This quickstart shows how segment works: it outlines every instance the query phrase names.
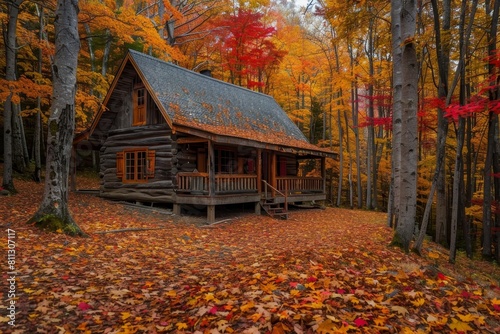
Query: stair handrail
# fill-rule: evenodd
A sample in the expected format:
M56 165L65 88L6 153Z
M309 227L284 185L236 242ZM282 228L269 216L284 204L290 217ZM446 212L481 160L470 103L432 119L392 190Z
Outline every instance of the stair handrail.
M267 190L268 186L270 188L279 194L284 197L284 210L288 211L287 192L288 192L286 188L287 188L287 184L285 182L285 193L282 192L270 184L265 180L262 180L265 186L264 189L266 199L267 197Z

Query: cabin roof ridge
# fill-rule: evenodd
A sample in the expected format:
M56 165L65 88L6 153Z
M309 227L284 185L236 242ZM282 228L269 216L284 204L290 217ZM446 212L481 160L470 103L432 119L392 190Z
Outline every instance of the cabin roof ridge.
M209 76L200 73L165 60L144 53L133 49L127 50L134 56L144 57L149 59L163 64L167 66L170 66L181 71L184 71L191 74L196 76L205 80L210 80L214 82L222 85L226 85L234 89L238 89L254 94L262 96L275 101L277 103L273 96L260 92L252 90L248 88L234 84Z

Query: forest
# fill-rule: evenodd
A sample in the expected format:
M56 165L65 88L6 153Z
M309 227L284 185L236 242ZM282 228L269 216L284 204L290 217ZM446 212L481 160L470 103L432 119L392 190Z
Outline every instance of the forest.
M204 0L80 0L78 14L79 46L75 101L75 134L85 130L91 123L127 49L135 49L195 71L209 69L215 78L273 96L312 143L339 153L339 161L327 160L328 184L328 205L388 212L388 226L405 226L411 235L418 236L413 248L419 252L425 234L450 250L450 262L454 261L457 250L469 256L500 260L500 207L500 147L498 115L500 111L500 60L498 33L500 0L430 0L412 1L414 12L402 7L399 19L413 19L410 33L395 34L396 6L400 1L374 0L311 0L304 6L293 1L255 0L246 1ZM29 175L39 182L46 155L47 135L52 133L48 123L51 108L53 79L58 73L54 65L56 0L3 0L0 4L3 37L0 41L0 57L3 142L4 170L2 187L12 192L16 190L12 172ZM405 117L399 94L405 94L409 81L397 81L408 49L414 59L411 72L401 76L415 82L414 117ZM414 127L415 146L409 149L412 158L400 151L407 144L405 122ZM407 163L412 164L407 171L414 181L413 189L406 193L396 185L411 181L398 171ZM406 218L410 223L403 222L397 211L405 200L414 203L412 212ZM398 108L404 117L396 117ZM396 49L405 50L399 57Z

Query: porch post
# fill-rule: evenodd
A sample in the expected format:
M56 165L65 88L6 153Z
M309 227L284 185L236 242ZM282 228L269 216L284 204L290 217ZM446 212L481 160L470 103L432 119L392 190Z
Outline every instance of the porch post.
M213 224L215 221L215 205L208 205L207 208L207 220L208 224Z
M209 176L208 185L209 196L212 197L215 195L215 163L214 159L215 157L213 143L210 139L208 142L208 160L207 164ZM215 205L207 205L207 221L210 225L215 222Z
M277 156L275 151L272 151L271 154L271 162L270 179L272 187L276 189L277 189L277 180L276 176L277 170ZM273 189L272 190L272 196L275 197L276 195L276 191Z
M256 163L257 177L257 189L259 194L263 193L262 192L262 149L258 148L257 151L257 155L256 159L257 159Z
M325 157L321 157L321 174L323 182L323 193L326 194L326 159Z
M208 140L208 162L209 183L208 187L209 195L210 196L214 196L215 194L215 168L214 153L214 149L212 141Z

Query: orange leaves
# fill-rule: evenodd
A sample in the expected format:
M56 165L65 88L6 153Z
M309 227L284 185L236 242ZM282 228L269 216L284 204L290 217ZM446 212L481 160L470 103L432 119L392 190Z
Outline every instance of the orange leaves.
M386 247L392 231L385 228L383 214L336 209L317 211L295 211L286 223L265 217L251 215L233 219L231 223L205 228L198 227L196 217L177 217L133 209L88 195L71 193L70 206L80 224L92 237L83 239L72 239L60 234L45 234L24 224L23 217L33 214L29 203L42 196L41 187L20 180L19 189L24 195L0 199L6 222L11 220L19 236L20 270L26 278L19 287L19 305L31 305L20 309L17 325L23 332L48 331L64 322L67 332L125 332L232 333L318 333L393 332L404 333L435 332L480 332L494 329L500 312L500 298L495 291L486 291L476 284L455 280L451 272L443 270L443 274L425 268L435 263ZM103 234L93 232L138 226L145 227L168 227L158 230Z

